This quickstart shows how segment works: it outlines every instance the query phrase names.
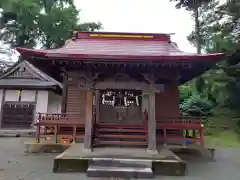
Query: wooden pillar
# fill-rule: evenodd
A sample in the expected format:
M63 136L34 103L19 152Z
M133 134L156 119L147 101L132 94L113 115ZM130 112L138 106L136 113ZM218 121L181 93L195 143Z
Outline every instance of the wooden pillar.
M149 106L148 108L149 104L149 98L148 93L143 91L142 94L142 115L145 115L146 112L148 115L149 111ZM144 125L146 123L147 125L148 121L145 120L149 118L147 117L148 118L144 117L142 118L143 120ZM147 128L146 130L148 131Z
M67 81L68 77L66 71L63 76L63 89L62 93L61 108L61 113L66 113L66 109L67 97Z
M157 154L158 152L157 153L156 140L156 127L155 110L155 92L154 92L150 94L149 95L149 111L148 116L149 114L148 119L148 149L147 151L152 154Z
M0 103L1 103L0 110L0 128L2 128L3 124L3 108L5 100L5 97L6 91L4 88L2 91L2 101Z
M193 131L192 129L192 137L194 138L198 137L197 136L195 128Z
M204 146L204 126L205 125L201 124L200 133L199 131L200 135L200 144L203 148Z
M95 109L96 116L95 114L96 118L96 122L99 122L99 117L100 119L99 114L100 116L99 112L100 114L100 98L101 100L100 95L100 90L96 90L95 96L96 96L95 100L95 104L96 110Z
M93 125L93 93L92 91L88 91L87 93L86 104L86 114L85 127L84 144L84 149L87 150L91 150L92 146L92 141Z

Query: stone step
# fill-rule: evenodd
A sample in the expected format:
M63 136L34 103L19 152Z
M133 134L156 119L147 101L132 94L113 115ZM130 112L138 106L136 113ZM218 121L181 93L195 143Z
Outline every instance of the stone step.
M128 178L153 178L153 173L151 168L146 168L128 167L124 167L126 168L121 167L117 167L101 166L90 166L87 171L87 176L90 177L109 177Z
M135 159L113 158L94 158L91 160L89 160L89 165L100 166L106 166L129 167L152 167L152 161L150 160L143 160Z
M89 166L87 172L87 176L90 177L110 177L129 178L153 178L152 163L151 161L143 161L122 159L120 160L112 159L114 160L94 160L90 162L89 161Z

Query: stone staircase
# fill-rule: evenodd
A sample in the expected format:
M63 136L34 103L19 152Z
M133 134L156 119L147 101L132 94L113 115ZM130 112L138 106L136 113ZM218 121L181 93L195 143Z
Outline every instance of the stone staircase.
M152 169L152 161L146 160L141 160L121 159L105 159L107 160L101 159L95 159L90 161L89 162L89 166L87 170L87 176L90 177L103 177L107 178L107 177L128 178L138 178L136 179L143 178L153 178L154 176Z

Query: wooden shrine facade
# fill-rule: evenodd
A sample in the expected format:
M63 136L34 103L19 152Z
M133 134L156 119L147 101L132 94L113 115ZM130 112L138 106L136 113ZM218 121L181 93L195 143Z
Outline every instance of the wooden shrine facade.
M35 123L36 117L36 112L47 113L60 113L61 111L60 107L61 103L62 84L46 74L37 68L27 61L19 61L13 64L10 68L0 75L0 128L9 129L28 129L33 127L31 126Z
M85 32L74 34L73 39L68 41L62 48L50 50L32 50L21 48L18 49L24 59L26 59L45 72L62 82L63 86L62 103L62 114L39 114L38 131L38 135L40 132L40 126L46 126L54 127L54 133L56 137L64 132L64 127L68 127L74 141L78 139L84 140L84 148L89 149L95 146L102 145L136 145L147 146L150 151L154 153L158 143L164 143L170 141L184 141L190 138L189 136L185 136L184 131L190 129L199 130L199 137L191 137L191 141L196 141L203 144L203 127L200 119L192 118L184 118L180 116L179 101L179 93L178 86L188 81L202 73L213 66L215 62L223 57L223 54L200 55L184 53L177 49L176 45L171 42L169 35L165 34L134 34L124 33L120 34L114 33L93 33Z

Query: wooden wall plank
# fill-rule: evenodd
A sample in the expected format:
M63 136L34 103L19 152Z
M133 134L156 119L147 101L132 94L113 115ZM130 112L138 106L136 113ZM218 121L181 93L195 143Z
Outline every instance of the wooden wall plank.
M180 117L180 111L179 104L180 100L179 95L179 90L177 85L165 85L164 90L163 92L157 93L156 94L155 100L156 104L156 121L166 120L169 118L174 118Z
M69 113L69 119L80 121L82 121L83 125L85 123L86 105L86 91L84 90L80 90L77 85L69 85L67 90L67 94L66 113Z

